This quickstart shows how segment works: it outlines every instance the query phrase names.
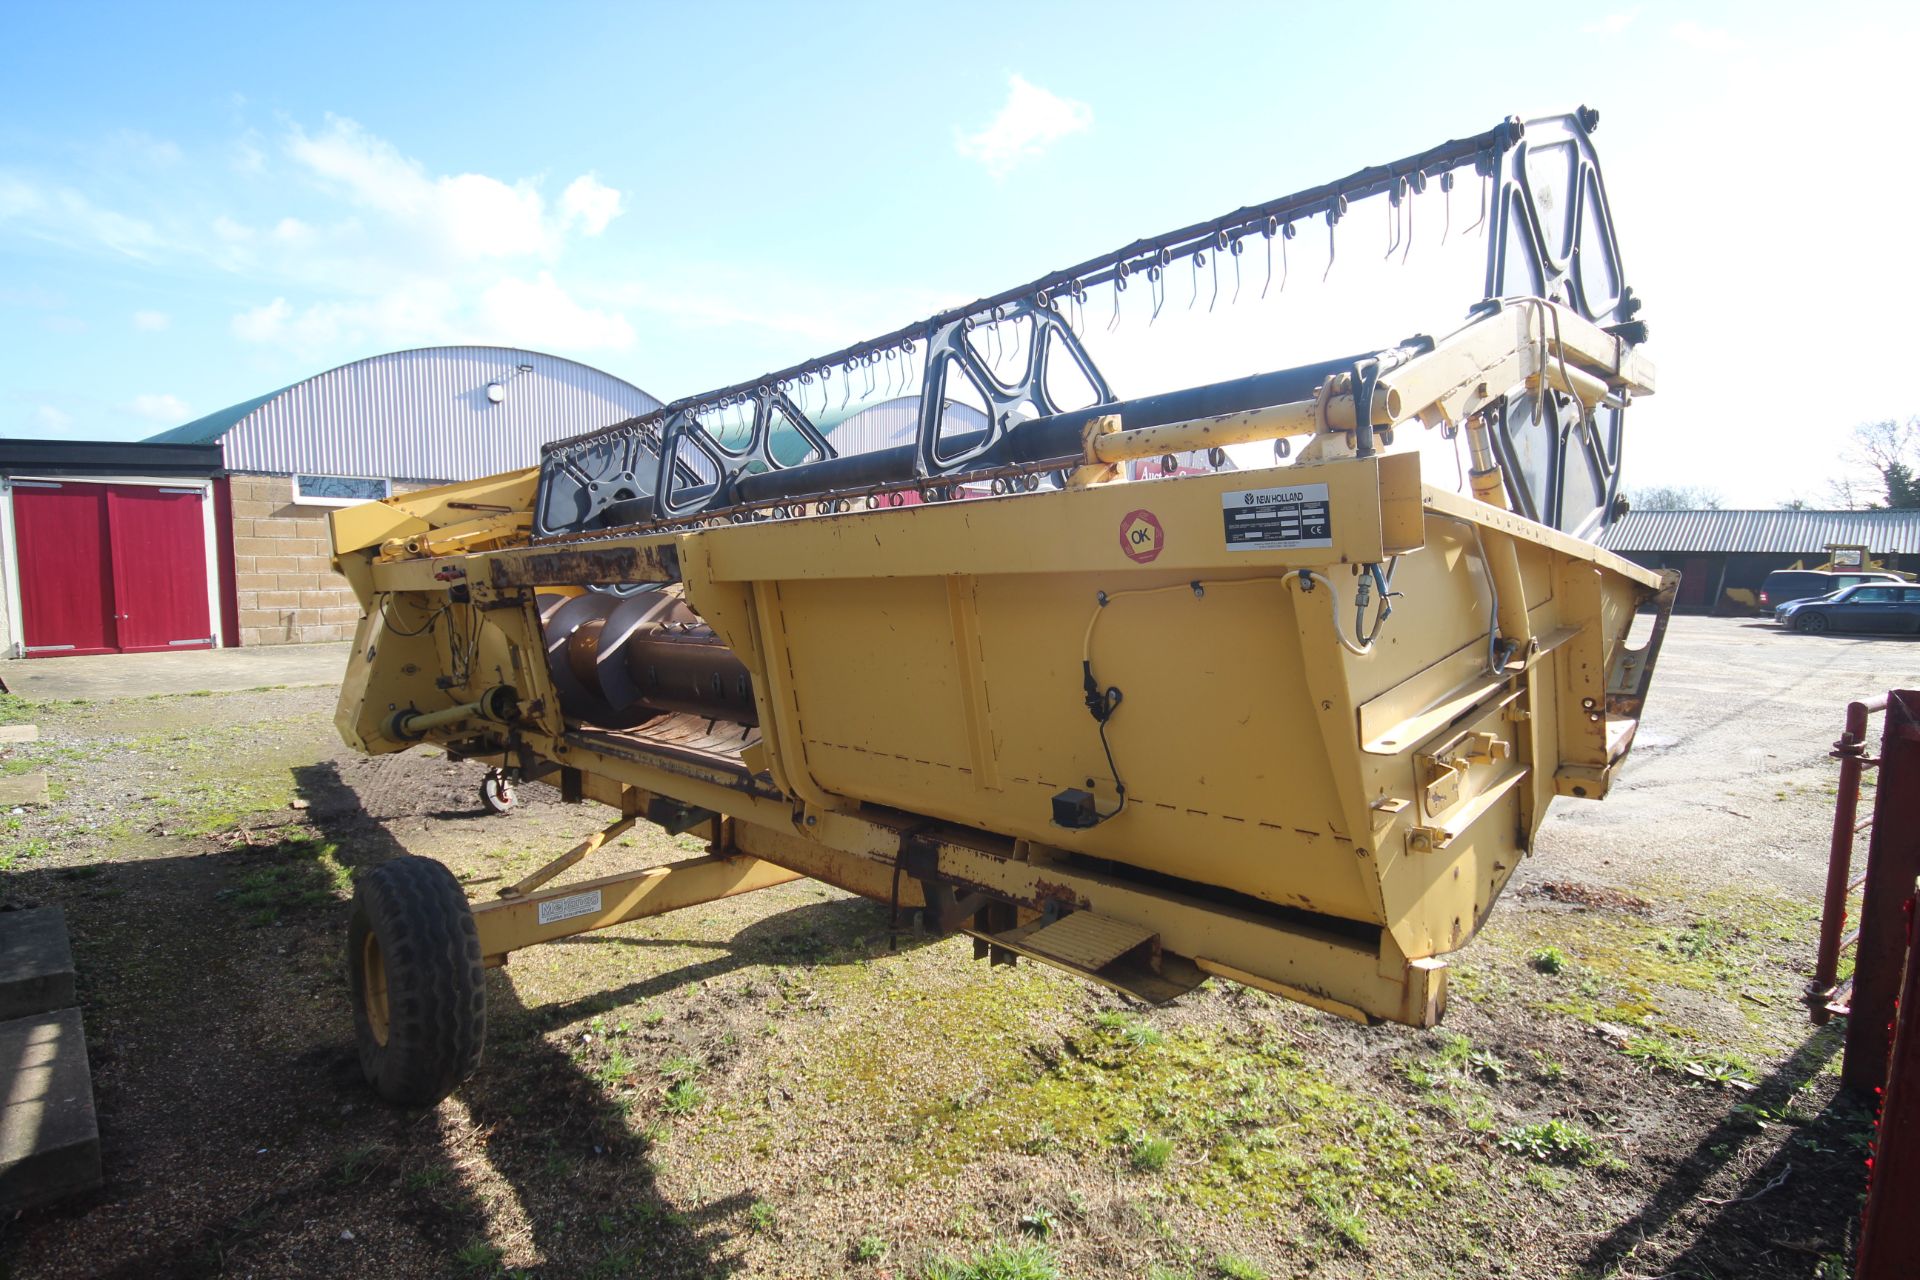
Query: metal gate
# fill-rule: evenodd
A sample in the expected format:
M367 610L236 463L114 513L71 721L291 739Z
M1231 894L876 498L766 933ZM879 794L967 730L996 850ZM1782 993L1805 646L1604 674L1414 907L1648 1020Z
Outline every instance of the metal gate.
M1858 1280L1892 1280L1913 1275L1912 1262L1920 1253L1920 1219L1911 1210L1920 1199L1920 940L1915 933L1920 874L1920 691L1895 690L1883 697L1851 703L1834 754L1841 764L1831 843L1828 884L1809 1002L1813 1020L1820 1024L1836 1013L1848 1017L1841 1077L1844 1087L1879 1101L1879 1114L1855 1274ZM1867 770L1877 770L1871 817L1858 817L1862 777ZM1866 754L1872 741L1869 717L1884 711L1877 758ZM1856 835L1868 833L1865 867L1853 874ZM1855 890L1861 894L1858 923L1850 930L1848 904ZM1854 964L1852 976L1840 978L1849 951Z
M33 657L211 648L204 492L199 488L18 479L11 481L18 560L25 656Z

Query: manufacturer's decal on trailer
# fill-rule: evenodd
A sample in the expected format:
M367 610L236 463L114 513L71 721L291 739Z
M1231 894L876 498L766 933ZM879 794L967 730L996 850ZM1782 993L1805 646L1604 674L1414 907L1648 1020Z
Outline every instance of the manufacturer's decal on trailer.
M1226 549L1238 551L1278 548L1325 548L1333 546L1328 486L1323 483L1261 489L1223 492L1222 501Z
M541 902L537 910L538 924L547 925L601 911L603 903L601 891L598 889Z

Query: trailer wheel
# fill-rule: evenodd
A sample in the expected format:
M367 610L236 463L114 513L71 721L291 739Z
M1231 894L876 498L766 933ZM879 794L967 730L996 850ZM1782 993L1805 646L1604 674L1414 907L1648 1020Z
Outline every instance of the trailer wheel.
M486 810L497 815L507 813L517 806L517 791L512 781L503 770L490 769L483 778L480 788L481 803Z
M348 966L360 1063L367 1080L384 1100L409 1108L436 1104L475 1071L481 1061L486 1022L484 972L476 925L460 884L442 863L426 858L406 855L377 866L357 880L348 934Z

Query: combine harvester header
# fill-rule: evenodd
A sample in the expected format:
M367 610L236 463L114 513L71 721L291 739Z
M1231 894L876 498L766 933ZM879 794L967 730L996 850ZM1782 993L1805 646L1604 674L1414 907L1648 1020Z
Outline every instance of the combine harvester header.
M1480 927L1556 795L1601 799L1632 742L1675 584L1592 545L1617 504L1624 411L1654 385L1583 111L1491 131L1122 249L856 346L548 446L538 468L345 509L332 517L337 562L365 606L337 718L348 743L377 754L429 740L492 765L487 796L505 803L514 780L540 778L619 811L617 821L490 901L472 904L438 862L400 858L360 878L349 946L362 1062L379 1093L403 1104L437 1101L477 1066L485 1032L484 969L526 946L809 875L873 899L937 932L962 931L995 963L1026 955L1153 1001L1173 998L1214 974L1357 1018L1430 1026L1445 1008L1445 960ZM1121 401L1088 351L1090 330L1117 323L1128 289L1157 321L1176 267L1200 297L1285 283L1291 242L1313 225L1333 239L1359 201L1384 200L1396 252L1422 195L1446 201L1445 232L1485 237L1485 289L1456 330L1212 384ZM708 838L706 857L552 886L562 873L640 820ZM1471 492L1423 483L1419 450L1393 446L1421 429L1466 437ZM855 403L907 397L912 437L837 447ZM1180 454L1207 458L1215 471L1129 483L1125 463ZM1227 450L1271 444L1276 465L1229 470ZM1642 647L1626 643L1643 605L1656 615Z

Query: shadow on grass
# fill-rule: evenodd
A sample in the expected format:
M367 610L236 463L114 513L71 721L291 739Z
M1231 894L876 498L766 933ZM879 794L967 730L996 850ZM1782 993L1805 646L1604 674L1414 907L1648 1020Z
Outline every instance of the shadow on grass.
M523 1005L508 971L488 973L488 1047L480 1072L456 1093L493 1173L509 1186L528 1224L533 1252L566 1274L718 1277L735 1273L736 1263L725 1255L728 1236L721 1224L746 1209L749 1197L729 1197L683 1212L660 1192L647 1138L633 1131L625 1110L542 1032L576 1016ZM296 770L297 782L317 828L341 847L355 849L354 869L361 870L408 852L379 821L369 816L331 764ZM454 1261L471 1275L500 1270L484 1243L486 1214L470 1194L445 1207L467 1237ZM683 972L663 978L662 989L699 978Z
M0 880L7 905L61 904L74 942L107 1174L104 1188L0 1224L0 1273L128 1279L229 1274L491 1276L507 1272L492 1235L546 1275L720 1277L739 1272L730 1236L749 1204L740 1195L687 1206L660 1190L649 1143L616 1100L543 1033L554 1011L523 1007L507 974L489 974L490 1045L483 1070L436 1112L406 1112L378 1103L360 1076L341 962L348 908L340 896L355 874L408 851L327 763L294 770L312 830L254 828L252 842L141 838L81 866L35 867Z
M1606 1234L1587 1253L1581 1275L1604 1276L1654 1270L1671 1277L1806 1277L1825 1255L1851 1256L1859 1200L1864 1188L1865 1111L1840 1093L1818 1114L1796 1124L1790 1110L1794 1095L1823 1072L1842 1047L1839 1023L1813 1031L1787 1060L1744 1096L1728 1094L1728 1112L1646 1198L1639 1211ZM1792 1125L1798 1132L1730 1194L1710 1201L1701 1194L1735 1149L1754 1138L1762 1123ZM1684 1248L1672 1255L1661 1239L1672 1232L1684 1239ZM1652 1242L1652 1255L1635 1255Z

